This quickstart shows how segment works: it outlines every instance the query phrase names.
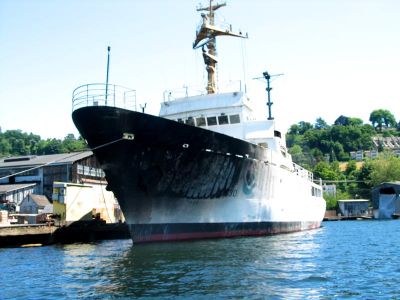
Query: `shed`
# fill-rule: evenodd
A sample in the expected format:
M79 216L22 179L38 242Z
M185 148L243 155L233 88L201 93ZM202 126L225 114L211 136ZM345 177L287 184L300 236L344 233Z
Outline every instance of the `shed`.
M44 212L44 211L49 212L50 210L51 203L49 201L46 196L42 195L30 194L32 195L29 195L21 202L20 207L20 213L36 214L40 214Z
M20 204L23 200L25 198L30 194L37 192L37 183L20 183L18 184L0 184L0 202L9 207L14 207L14 209L10 209L11 211L14 210L16 206Z
M391 182L383 183L377 186L372 189L372 203L376 213L374 214L375 218L384 219L389 219L400 215L400 182L398 181L396 182Z
M369 200L365 199L348 199L346 200L338 200L338 204L340 212L342 216L349 217L358 217L367 216L368 214Z

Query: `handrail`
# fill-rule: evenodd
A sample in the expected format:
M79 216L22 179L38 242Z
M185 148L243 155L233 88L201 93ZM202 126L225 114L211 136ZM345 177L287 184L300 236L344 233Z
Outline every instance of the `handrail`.
M72 96L72 111L82 107L93 106L106 106L117 107L136 111L136 90L113 84L96 83L92 83L79 86L73 91Z
M314 181L314 178L313 173L304 168L297 164L293 162L292 162L294 169L295 172L302 177L307 179L312 182Z

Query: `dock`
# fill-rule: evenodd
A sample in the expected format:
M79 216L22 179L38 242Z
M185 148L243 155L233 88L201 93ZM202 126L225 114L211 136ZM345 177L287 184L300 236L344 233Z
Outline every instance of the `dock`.
M12 247L35 246L40 246L56 244L63 244L79 242L91 242L109 239L126 239L130 238L128 226L124 223L105 223L95 220L91 221L83 221L75 222L68 226L59 226L42 224L14 225L0 227L0 247Z

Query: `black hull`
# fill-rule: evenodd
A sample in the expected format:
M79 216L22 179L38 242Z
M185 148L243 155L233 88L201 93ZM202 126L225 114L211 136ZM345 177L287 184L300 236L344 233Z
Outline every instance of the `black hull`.
M134 205L135 220L141 220L146 216L136 214L140 211L146 211L151 203L150 199L159 197L168 198L170 202L177 198L196 199L211 199L230 195L235 192L234 188L238 184L240 174L243 168L251 168L257 161L262 162L265 154L260 147L225 135L146 114L110 107L84 107L73 112L73 121L83 137L88 143L105 172L108 183L107 189L113 191L119 202L125 215ZM125 204L127 194L133 199L148 199L146 203L135 201ZM133 140L121 140L124 133L134 134Z

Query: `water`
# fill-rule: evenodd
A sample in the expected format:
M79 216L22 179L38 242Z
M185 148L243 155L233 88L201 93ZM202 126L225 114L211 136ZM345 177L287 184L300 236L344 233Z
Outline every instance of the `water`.
M298 233L256 238L240 238L132 246L131 240L117 240L86 244L57 245L45 247L0 249L0 299L90 299L173 298L212 299L216 298L277 299L400 299L400 248L398 244L400 221L352 221L326 222L321 229Z

